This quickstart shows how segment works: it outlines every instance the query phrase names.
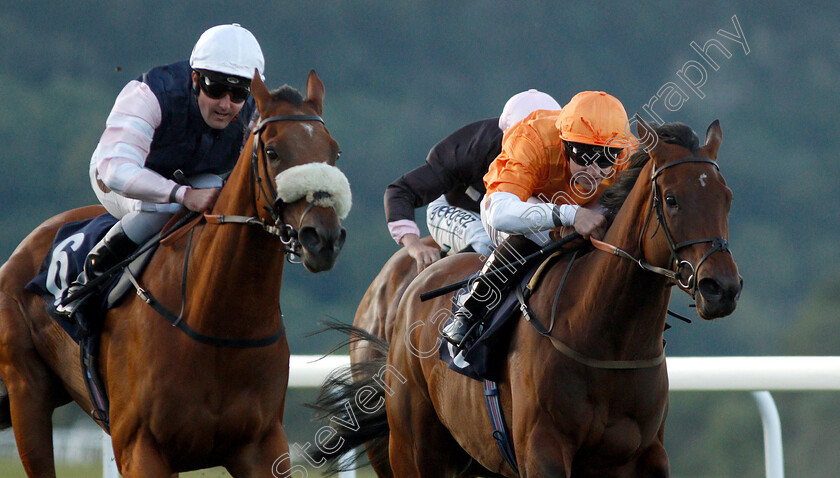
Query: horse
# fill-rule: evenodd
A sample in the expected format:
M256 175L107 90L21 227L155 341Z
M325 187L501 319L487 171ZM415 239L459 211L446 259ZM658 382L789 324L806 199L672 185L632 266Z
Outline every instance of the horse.
M668 406L668 382L663 336L671 289L675 286L694 297L699 315L708 321L734 312L743 283L728 247L728 215L733 196L716 163L723 133L717 120L708 127L703 147L690 127L677 122L655 127L636 117L640 148L632 155L630 167L600 199L617 213L602 242L597 240L573 261L568 254L549 263L528 302L528 319L519 311L504 330L510 340L496 352L504 357L497 388L515 462L508 463L498 448L485 404L484 384L451 370L437 357L445 318L451 314L451 293L423 303L419 294L462 280L482 266L478 254L456 254L435 263L415 278L411 277L412 260L401 250L386 265L366 292L351 327L351 369L326 380L314 408L337 424L354 404L362 411L355 421L365 429L340 428L337 442L322 448L334 467L344 452L364 445L377 476L414 477L532 476L597 477L668 477L670 470L663 439Z
M110 402L110 430L118 469L124 477L176 477L179 472L223 465L233 477L289 476L289 449L282 423L289 368L289 350L279 306L284 263L296 256L310 272L326 271L334 265L347 235L340 222L349 212L351 197L346 177L335 166L341 150L321 119L325 89L313 70L307 80L305 98L288 84L270 93L257 73L251 87L260 116L212 210L189 231L162 243L137 281L164 308L178 312L190 335L169 324L141 296L132 294L106 313L102 330L98 365ZM0 422L10 418L22 463L28 477L55 477L51 417L53 409L72 400L97 420L80 371L79 347L46 312L43 300L23 287L37 272L60 225L103 214L103 208L90 206L53 216L27 236L0 270L0 374L7 388L8 405L0 410Z

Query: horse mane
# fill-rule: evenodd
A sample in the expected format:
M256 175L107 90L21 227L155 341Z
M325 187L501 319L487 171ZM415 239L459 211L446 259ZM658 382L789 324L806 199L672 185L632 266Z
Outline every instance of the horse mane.
M286 84L270 92L273 99L276 100L290 103L297 107L301 106L303 102L303 98L300 92L287 84Z
M621 172L614 183L603 192L598 201L602 205L610 212L610 216L614 216L628 197L636 182L642 169L650 159L649 154L641 148L630 155L628 168ZM696 133L687 125L679 122L673 122L653 127L660 141L684 147L693 153L699 148L699 139Z

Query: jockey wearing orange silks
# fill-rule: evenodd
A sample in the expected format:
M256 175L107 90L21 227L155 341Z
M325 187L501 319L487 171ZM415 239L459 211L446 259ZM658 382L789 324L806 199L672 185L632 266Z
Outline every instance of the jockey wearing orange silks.
M492 305L485 303L487 297L502 297L508 286L515 281L519 267L510 260L529 254L550 240L545 231L562 226L571 226L584 237L602 237L608 222L601 212L584 206L592 204L606 187L613 182L616 172L627 168L631 139L627 115L623 105L614 96L598 91L585 91L576 95L557 114L529 116L505 132L500 155L493 162L484 178L487 193L481 205L481 219L496 247L481 270L485 277L493 277L492 282L477 280L462 302L451 323L444 328L443 337L456 346L464 348L477 317L483 317Z
M587 91L578 94L554 117L526 119L507 132L503 141L502 152L491 165L485 179L488 198L482 212L483 219L490 228L504 234L530 234L562 225L573 226L585 237L603 232L604 222L593 218L588 212L576 222L579 206L593 203L604 189L612 183L617 172L626 168L629 153L627 149L635 139L627 135L628 119L624 107L615 97L603 92ZM531 210L527 223L522 221L522 214L526 209ZM544 213L541 220L536 221L535 207Z

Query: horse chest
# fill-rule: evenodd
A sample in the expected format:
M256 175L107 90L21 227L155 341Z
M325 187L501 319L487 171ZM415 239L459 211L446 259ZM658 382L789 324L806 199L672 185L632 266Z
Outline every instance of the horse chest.
M571 442L557 438L557 443L568 443L577 460L587 461L587 457L592 457L593 464L606 461L617 465L630 460L654 441L665 419L667 399L667 382L663 382L660 371L651 370L637 373L594 372L590 375L568 375L561 381L555 382L544 390L543 396L553 397L550 405L543 400L543 418L536 414L536 421L551 429L546 436L563 436L574 437Z
M258 430L265 427L265 423L278 418L283 404L287 383L285 379L289 362L281 356L250 357L243 360L233 360L220 354L216 355L208 354L194 357L185 353L177 364L163 361L145 366L155 368L148 381L137 381L139 385L132 397L140 398L139 403L150 404L145 412L152 429L172 429L180 424L196 434L223 435L240 433L244 429ZM168 404L179 403L175 413Z
M601 457L608 457L619 462L625 461L638 451L642 444L643 438L643 434L639 423L632 419L624 417L606 424L600 432L598 441L591 448L596 451L597 455Z
M628 403L625 396L593 405L590 423L580 429L589 430L583 438L583 443L579 453L583 455L593 454L600 460L607 459L616 463L622 463L630 459L655 441L658 432L665 420L665 408L663 400L641 397L633 397Z

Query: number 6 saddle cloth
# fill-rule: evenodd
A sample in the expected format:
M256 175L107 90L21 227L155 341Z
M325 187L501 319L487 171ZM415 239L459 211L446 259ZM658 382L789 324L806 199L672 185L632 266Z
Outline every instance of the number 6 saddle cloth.
M25 286L26 290L37 294L45 300L48 312L77 343L83 337L80 328L73 320L67 320L55 313L55 309L59 304L66 289L72 284L83 269L87 254L118 220L107 213L94 218L65 224L58 230L50 250L42 263L39 274ZM115 274L110 281L89 299L102 305L90 308L97 311L93 317L84 317L90 330L99 330L106 307L104 299L121 274Z

